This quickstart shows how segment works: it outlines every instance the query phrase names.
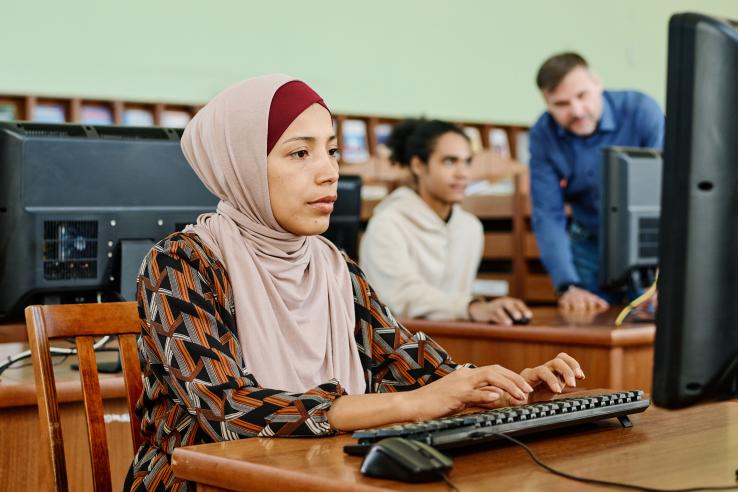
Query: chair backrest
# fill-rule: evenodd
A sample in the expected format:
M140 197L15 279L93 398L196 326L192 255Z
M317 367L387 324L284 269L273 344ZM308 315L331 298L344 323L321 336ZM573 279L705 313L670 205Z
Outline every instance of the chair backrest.
M25 309L26 324L34 369L43 450L48 450L52 468L52 477L55 490L65 491L68 487L60 418L55 381L50 353L50 340L74 338L76 343L86 418L94 487L96 491L110 491L112 486L102 399L93 344L94 337L117 334L127 394L134 454L141 443L140 424L135 414L135 404L143 389L142 375L136 343L136 338L140 331L136 302L116 302L114 303L54 305L33 305Z

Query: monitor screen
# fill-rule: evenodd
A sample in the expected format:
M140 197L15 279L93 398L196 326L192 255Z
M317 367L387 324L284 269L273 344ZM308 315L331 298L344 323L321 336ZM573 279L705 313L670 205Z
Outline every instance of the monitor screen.
M603 150L603 165L600 176L600 229L599 233L600 263L600 284L603 289L616 290L624 287L633 290L647 287L653 283L658 260L658 234L661 199L661 185L662 163L661 150L621 147L608 147Z
M671 18L669 26L668 74L659 257L660 261L659 292L653 380L653 400L660 406L676 408L708 400L736 398L738 390L738 243L738 22L695 14L678 14Z

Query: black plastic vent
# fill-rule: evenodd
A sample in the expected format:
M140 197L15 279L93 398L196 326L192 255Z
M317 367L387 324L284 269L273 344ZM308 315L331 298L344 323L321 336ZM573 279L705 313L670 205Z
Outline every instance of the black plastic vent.
M648 258L658 258L659 219L642 217L638 221L638 246L639 256L641 259Z
M84 129L78 125L27 123L17 125L24 135L30 136L51 137L86 137L87 135Z
M96 126L95 130L99 137L105 139L124 139L128 140L132 139L143 140L174 140L165 129L154 127L137 127L115 126Z
M44 221L43 263L44 279L48 280L97 279L98 221Z

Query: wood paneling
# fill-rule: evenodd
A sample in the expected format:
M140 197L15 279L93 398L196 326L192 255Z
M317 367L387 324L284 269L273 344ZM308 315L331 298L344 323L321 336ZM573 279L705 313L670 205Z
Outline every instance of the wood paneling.
M512 258L514 254L514 237L512 232L486 232L484 235L484 242L483 259L497 259Z
M402 323L413 332L422 331L439 343L458 363L471 362L477 365L499 364L516 371L544 363L563 351L579 361L588 378L579 385L587 388L638 389L650 391L655 327L651 324L627 324L621 327L614 327L614 319L618 310L612 309L589 318L579 314L564 314L553 308L534 308L531 324L526 326L505 326L468 322L444 322L420 320L407 320Z

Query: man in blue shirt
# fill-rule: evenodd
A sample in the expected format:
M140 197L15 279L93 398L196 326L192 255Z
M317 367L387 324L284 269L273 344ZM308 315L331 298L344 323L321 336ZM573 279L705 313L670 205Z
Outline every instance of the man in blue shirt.
M664 116L657 103L647 95L633 91L605 91L597 75L590 70L586 61L577 53L564 53L549 58L539 69L536 82L546 102L547 110L530 130L530 163L533 212L532 223L543 263L550 275L559 296L560 307L568 309L596 309L607 306L614 298L598 289L599 257L598 245L599 217L599 177L603 148L612 145L623 146L659 148L663 146ZM565 203L570 204L572 216L568 230Z

